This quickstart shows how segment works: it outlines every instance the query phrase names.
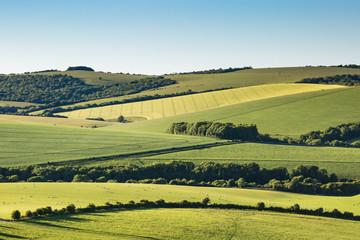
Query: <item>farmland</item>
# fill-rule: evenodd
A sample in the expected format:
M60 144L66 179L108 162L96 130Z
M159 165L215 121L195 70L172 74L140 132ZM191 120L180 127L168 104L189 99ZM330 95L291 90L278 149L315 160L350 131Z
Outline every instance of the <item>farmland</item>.
M197 164L208 161L217 162L232 162L237 163L254 162L258 163L261 167L270 168L278 166L284 166L291 169L303 164L308 165L315 165L337 174L342 177L349 177L356 178L360 175L360 171L357 166L360 162L360 149L356 148L331 147L313 146L302 146L275 144L253 143L241 143L229 145L213 147L213 148L186 151L159 155L141 158L141 163L161 162L165 162L173 160L186 161L191 161Z
M163 149L216 142L214 139L196 137L180 136L172 136L164 134L150 134L138 132L138 133L122 131L111 131L111 130L62 126L52 125L0 122L0 132L2 137L0 148L1 153L0 158L0 162L1 166L34 164L51 162L56 161L64 161L112 155L127 154L148 151L153 151Z
M236 210L192 209L148 209L146 210L134 210L107 212L100 212L89 214L81 214L70 216L61 216L24 222L14 223L0 222L0 237L13 238L23 238L52 239L61 237L61 239L175 239L294 239L355 239L359 234L359 223L354 221L297 215L267 212Z
M360 88L343 88L331 90L297 94L267 99L231 105L199 112L164 118L111 127L125 130L152 132L165 132L171 123L184 121L187 122L195 122L204 120L225 122L244 123L256 124L260 133L265 133L285 135L297 135L306 133L315 130L321 130L344 123L360 121L360 109L356 106L360 99Z
M121 115L128 117L144 117L148 119L154 119L167 117L202 111L240 103L244 103L264 99L300 93L318 91L332 89L343 88L342 86L328 85L300 84L272 84L270 85L265 85L241 88L204 93L146 101L92 108L62 113L58 114L73 118L78 118L82 119L89 118L95 118L114 119Z
M79 207L84 207L91 203L98 205L102 205L108 201L115 203L117 201L125 203L130 200L139 201L142 199L153 200L163 199L166 201L179 201L183 200L196 201L201 201L204 197L208 196L213 203L230 203L248 205L254 205L259 202L263 202L268 206L290 207L296 203L304 208L313 209L321 207L330 211L336 208L341 211L349 211L355 214L360 214L359 203L360 205L360 196L344 197L318 196L274 191L231 188L200 187L165 185L145 184L107 183L2 183L0 190L2 200L0 203L0 218L8 219L12 210L17 209L24 213L27 210L35 210L41 207L50 206L55 209L64 207L72 203Z

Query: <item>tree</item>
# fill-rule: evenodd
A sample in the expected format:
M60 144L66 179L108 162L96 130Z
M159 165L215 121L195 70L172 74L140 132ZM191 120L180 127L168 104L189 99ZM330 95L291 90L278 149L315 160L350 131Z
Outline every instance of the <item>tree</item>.
M76 208L74 204L69 204L71 205L66 206L65 210L66 208L66 212L71 213L75 213Z
M29 209L25 214L26 217L30 218L34 215L33 214Z
M264 202L259 202L256 204L256 208L260 211L264 210L265 206Z
M204 205L208 205L210 202L211 201L209 197L205 197L202 201L203 206Z
M11 218L15 220L19 220L21 216L21 214L19 210L14 210L11 214Z
M75 182L88 182L90 181L89 177L85 174L76 174L73 179L72 181Z
M117 119L118 122L124 122L125 120L124 116L120 115Z

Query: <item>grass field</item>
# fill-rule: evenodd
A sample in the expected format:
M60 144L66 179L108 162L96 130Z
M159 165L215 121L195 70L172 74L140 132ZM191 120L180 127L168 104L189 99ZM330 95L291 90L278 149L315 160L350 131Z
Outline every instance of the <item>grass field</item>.
M8 115L0 114L0 122L17 123L29 123L33 124L52 125L60 125L65 126L84 127L91 128L95 126L98 127L102 127L107 126L114 125L118 124L116 122L94 121L95 120L73 119L64 118L48 117L27 116L13 115Z
M6 222L0 222L0 238L13 239L25 238L38 239L135 239L261 239L355 239L360 235L359 222L343 220L308 216L267 212L231 210L197 209L150 209L146 210L134 210L107 212L100 212L89 214L81 214L69 216L60 216L43 219L12 223Z
M0 121L0 166L19 165L25 165L52 162L55 161L64 161L104 156L113 155L135 153L177 147L187 146L215 142L215 140L207 138L184 136L174 136L163 134L153 134L137 132L138 133L106 130L102 128L94 129L85 128L35 124L16 123Z
M272 84L268 85L264 85L218 91L182 96L138 102L100 107L77 110L58 114L72 118L78 118L82 119L89 118L95 118L114 119L121 115L128 117L132 117L136 116L151 119L163 118L207 110L240 103L244 103L258 100L294 94L300 93L343 88L343 86L331 85L307 84Z
M162 162L167 162L172 160L189 161L199 164L206 161L219 162L227 162L242 163L255 162L262 167L269 168L280 166L286 166L289 170L301 165L315 165L326 169L331 173L336 173L339 177L356 178L360 177L360 171L359 167L360 161L360 148L354 148L332 147L310 146L302 146L290 145L272 144L250 143L235 144L204 149L179 152L141 158L141 163Z
M344 88L324 91L297 94L243 103L226 106L219 108L198 112L176 116L116 126L115 128L137 131L150 132L165 132L171 123L184 121L189 122L203 121L204 120L213 121L256 124L261 133L265 133L285 135L299 135L314 130L321 130L344 123L353 122L358 122L360 118L360 109L357 104L360 100L360 88Z
M23 102L7 101L0 101L0 107L22 107L33 106L42 105L40 104L33 103Z
M231 203L253 205L262 201L268 206L276 206L289 207L296 203L305 208L311 209L322 207L327 210L332 210L336 208L341 211L348 211L356 214L360 214L360 195L349 197L336 197L300 194L274 191L231 188L199 187L147 184L104 183L0 183L0 190L1 199L0 204L0 218L8 219L12 211L16 209L20 210L23 214L28 210L35 210L40 207L50 206L55 209L64 207L72 203L76 206L86 206L90 203L101 205L108 201L113 202L119 201L126 202L130 200L139 201L142 199L153 200L163 199L166 201L178 201L182 200L199 201L208 196L213 203Z

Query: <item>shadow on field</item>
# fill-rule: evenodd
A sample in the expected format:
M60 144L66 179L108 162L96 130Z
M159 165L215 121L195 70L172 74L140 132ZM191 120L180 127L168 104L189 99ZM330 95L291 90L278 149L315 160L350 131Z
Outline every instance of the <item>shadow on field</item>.
M117 160L122 158L137 157L146 157L159 155L173 153L178 152L195 150L204 149L221 146L231 145L245 143L240 141L233 141L227 140L229 141L224 141L212 143L204 144L199 144L190 146L180 147L175 147L157 150L153 150L126 154L122 154L109 156L87 158L76 160L63 161L44 164L38 164L38 166L55 165L55 166L68 165L89 164L101 161Z
M7 239L11 238L20 239L28 239L28 238L16 235L11 234L3 233L0 232L0 239Z

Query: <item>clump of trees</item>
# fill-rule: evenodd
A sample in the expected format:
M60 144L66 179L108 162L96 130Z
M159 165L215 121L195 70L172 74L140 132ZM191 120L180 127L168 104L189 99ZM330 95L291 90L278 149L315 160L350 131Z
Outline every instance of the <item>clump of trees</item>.
M221 139L240 140L244 140L253 141L259 139L259 134L256 125L240 124L236 125L232 123L225 123L215 122L203 121L201 122L192 123L184 122L174 123L168 128L167 133L174 134L181 134L197 136L202 136L213 137Z
M332 66L330 67L335 67L348 68L352 68L359 69L360 67L360 65L352 64L348 64L346 65L338 65Z
M306 134L300 135L300 137L296 139L287 137L283 139L284 142L301 144L312 145L340 146L349 147L360 147L360 141L355 141L351 142L351 141L360 137L360 122L356 123L352 123L342 124L335 127L330 127L322 131L312 131Z
M360 85L360 75L354 75L347 74L343 75L340 75L323 77L313 78L307 78L299 81L296 83L305 83L324 84L332 84L339 85L352 86L356 86Z
M72 67L67 67L69 68L65 71L74 71L78 70L85 71L92 71L92 72L95 70L89 67L83 66L74 66Z

